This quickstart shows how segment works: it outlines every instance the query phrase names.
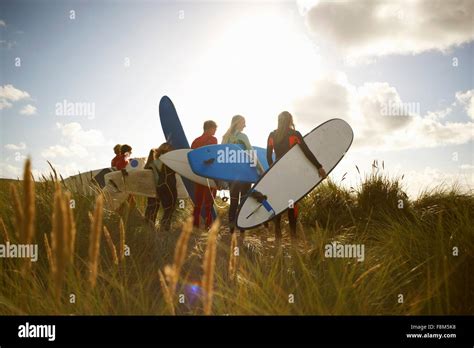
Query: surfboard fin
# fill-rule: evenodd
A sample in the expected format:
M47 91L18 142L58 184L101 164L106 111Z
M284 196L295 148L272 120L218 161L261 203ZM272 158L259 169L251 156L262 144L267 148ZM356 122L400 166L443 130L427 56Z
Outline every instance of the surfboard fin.
M255 199L260 204L246 217L247 219L255 213L259 208L263 206L267 211L272 212L272 216L275 215L275 211L267 200L267 196L258 191L252 190L249 194L249 196Z
M254 191L256 190L250 192L250 196L256 200L257 202L262 203L267 199L267 196L258 191Z

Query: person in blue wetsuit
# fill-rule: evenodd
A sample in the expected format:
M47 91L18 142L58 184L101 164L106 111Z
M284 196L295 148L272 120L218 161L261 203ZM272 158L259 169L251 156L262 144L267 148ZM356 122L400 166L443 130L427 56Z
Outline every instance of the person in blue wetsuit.
M236 115L232 118L230 127L224 135L222 139L222 144L239 144L243 146L244 150L249 151L254 151L247 136L243 131L246 126L245 118L240 115ZM235 222L239 205L251 188L251 184L246 182L234 181L229 183L230 193L229 222L229 229L230 233L233 233L235 228ZM264 171L261 164L257 161L257 170L261 173ZM244 230L240 229L241 233L243 237Z

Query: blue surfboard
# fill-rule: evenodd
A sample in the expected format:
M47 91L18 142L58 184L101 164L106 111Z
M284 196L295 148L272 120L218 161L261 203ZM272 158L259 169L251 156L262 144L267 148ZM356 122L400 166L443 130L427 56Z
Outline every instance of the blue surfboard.
M257 181L263 173L258 172L256 164L257 158L264 170L267 171L269 166L266 157L266 149L259 147L253 147L254 152L245 151L243 145L233 144L221 144L219 145L211 145L198 148L188 153L188 160L193 171L197 175L217 180L230 181L237 181L253 183Z
M168 96L163 96L160 101L159 106L159 112L160 120L166 141L170 143L175 149L186 149L190 147L183 128L176 110L171 100ZM189 195L195 205L195 197L194 190L195 184L182 176L183 182ZM200 215L205 219L205 208L203 204L203 208ZM214 207L212 211L213 218L217 217Z

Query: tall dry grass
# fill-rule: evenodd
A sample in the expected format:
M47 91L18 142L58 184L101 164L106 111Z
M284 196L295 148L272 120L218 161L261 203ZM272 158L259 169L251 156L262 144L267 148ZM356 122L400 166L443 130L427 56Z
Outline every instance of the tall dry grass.
M21 274L22 260L0 260L0 314L159 314L199 315L203 314L274 315L395 314L405 315L470 314L474 312L474 283L471 279L474 256L474 200L472 192L460 192L455 189L428 191L415 200L403 201L403 185L388 182L394 178L362 178L363 185L349 191L335 182L324 182L300 204L305 240L292 245L286 232L280 245L266 240L274 234L262 228L249 231L242 243L215 225L209 232L191 230L177 221L171 233L157 235L141 215L145 201L127 202L117 211L105 209L101 198L72 192L68 195L66 187L52 176L34 184L35 217L27 216L33 212L25 207L24 181L0 181L0 225L4 241L17 242L26 235L25 221L35 221L32 242L37 242L34 236L41 236L39 259L29 270L27 278ZM365 260L359 263L353 259L329 259L324 257L324 245L332 242L365 244ZM116 254L120 267L109 267L116 262L112 247L117 247ZM72 293L78 298L76 303L67 302ZM185 303L176 301L178 293L185 296ZM295 295L295 303L288 302L289 293ZM397 302L399 294L404 295L404 303ZM404 204L402 210L397 206L400 198ZM188 216L190 211L182 211L180 216ZM74 209L68 204L72 198L75 203ZM238 257L233 253L237 246L239 251Z
M22 186L23 186L23 197L21 198L17 188L15 185L10 185L11 198L13 202L16 224L15 233L19 244L32 244L34 239L35 227L35 195L34 182L31 171L31 160L28 158L25 162ZM26 273L31 267L31 259L25 258L21 263L20 272L24 277ZM4 231L7 231L5 227Z
M8 230L6 228L5 224L3 220L4 219L0 217L0 227L2 231L2 233L3 239L5 243L10 243L10 236Z
M170 265L166 265L164 269L164 274L159 270L160 284L165 295L165 299L171 314L175 315L175 297L176 289L180 276L182 267L184 263L186 256L188 246L188 242L193 229L193 220L190 216L183 225L181 233L176 244L173 263Z
M238 234L234 233L232 235L229 254L229 264L228 269L229 279L234 280L236 275L238 264L238 252L239 254L238 243L237 235Z
M59 183L55 182L54 203L52 220L51 243L50 249L47 237L45 237L45 244L47 252L51 259L50 265L51 267L51 276L53 280L53 291L57 300L60 299L66 274L70 265L73 264L75 235L76 235L74 218L69 204L70 200L70 196L62 191Z
M202 285L204 293L203 300L204 314L209 316L212 312L212 308L214 292L214 284L216 261L217 235L219 230L220 224L219 218L212 225L209 231L207 245L206 250L204 255L203 266L203 270Z
M115 245L113 241L110 233L107 227L105 225L104 227L104 235L108 246L112 256L112 260L115 265L117 265L119 264L119 260L117 255L117 251Z
M96 200L95 205L94 214L90 214L90 218L91 230L90 234L88 259L89 283L93 289L96 285L97 277L98 273L99 261L99 253L100 243L103 227L103 196L99 195Z
M125 226L122 218L120 218L119 223L119 233L120 237L119 242L119 251L118 256L119 262L122 262L124 260L125 254L125 245L126 239Z

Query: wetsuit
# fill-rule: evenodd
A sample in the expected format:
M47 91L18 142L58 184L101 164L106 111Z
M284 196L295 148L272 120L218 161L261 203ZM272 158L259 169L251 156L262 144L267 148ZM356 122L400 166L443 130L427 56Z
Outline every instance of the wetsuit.
M270 133L267 143L267 159L269 166L273 166L273 160L272 155L275 150L276 160L278 160L285 155L287 151L297 144L299 144L304 154L317 169L322 168L322 166L308 147L300 133L290 128L285 135L278 141L276 138L277 131L276 130ZM290 230L292 237L296 236L297 207L295 202L292 208L288 208L288 215ZM280 224L281 218L281 213L274 218L275 230L276 237L281 237L281 228Z
M118 155L113 159L111 163L112 167L114 167L118 170L120 170L125 169L129 162L127 157L123 154L119 154L121 155Z
M156 190L157 196L159 200L158 207L160 202L164 211L161 223L160 231L168 231L170 228L172 216L175 210L177 199L176 176L174 171L165 165L159 160L155 160L151 163L151 167L155 175Z
M116 168L116 166L118 162L121 155L119 154L117 154L111 161L111 166L112 168Z
M159 200L157 196L153 197L147 197L147 204L145 212L145 218L154 224L156 220L157 215L159 208ZM145 164L144 169L147 169L152 170L151 160Z
M249 183L237 181L229 182L230 200L230 204L228 216L229 217L230 233L234 232L235 221L238 207L240 203L251 188L251 184ZM241 132L237 132L230 137L228 142L232 144L238 144L243 145L245 150L253 150L248 139L247 135ZM241 228L240 232L242 233L245 231Z
M206 219L205 224L206 228L210 227L212 223L212 213L213 199L216 195L216 189L210 188L206 186L198 184L195 184L195 204L193 212L194 222L195 227L200 227L200 217L203 204L205 208ZM214 136L204 133L203 135L195 139L192 143L191 148L195 149L203 146L217 144L217 140Z

